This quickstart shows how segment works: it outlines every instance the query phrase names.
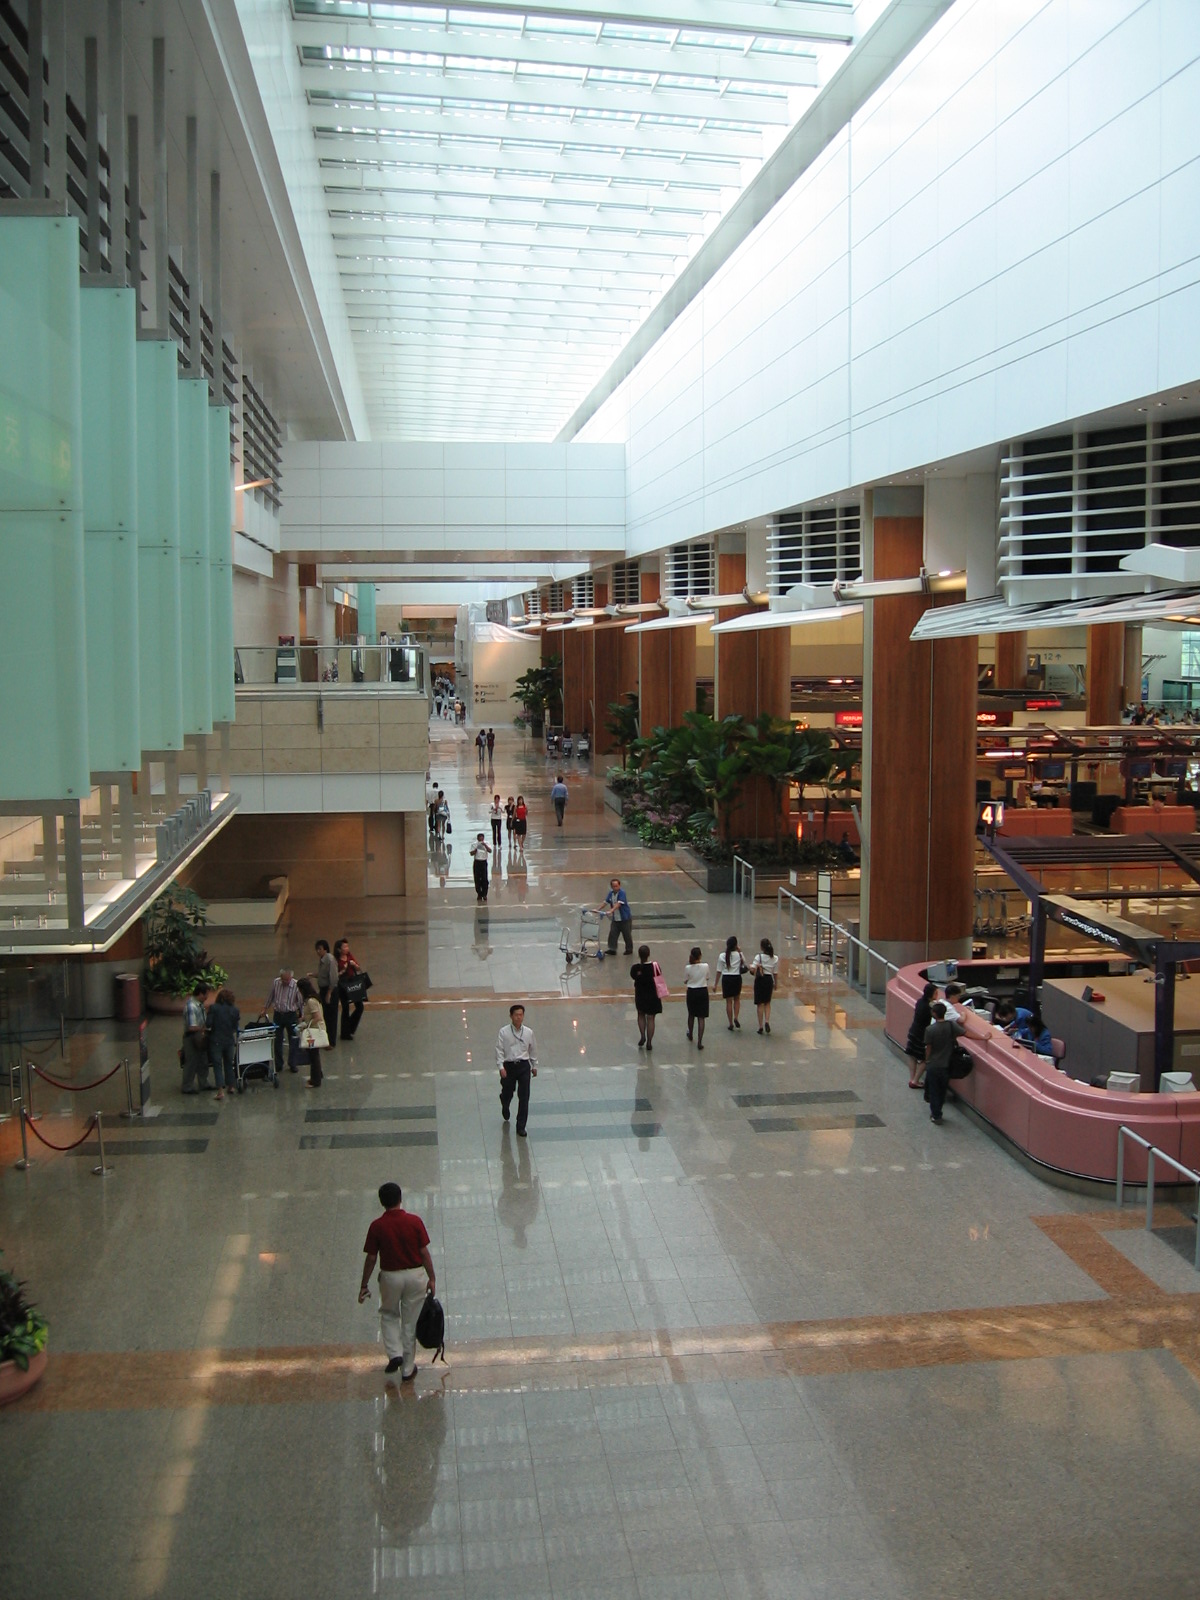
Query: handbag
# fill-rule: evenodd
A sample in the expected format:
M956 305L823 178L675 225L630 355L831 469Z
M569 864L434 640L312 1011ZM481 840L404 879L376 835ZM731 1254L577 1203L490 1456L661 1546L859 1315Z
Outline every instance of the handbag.
M323 1021L300 1027L298 1031L299 1047L303 1050L320 1050L330 1048L328 1036Z
M446 835L451 835L453 831L451 821L446 820L444 831Z
M343 977L339 986L344 997L352 1003L366 1002L367 992L372 985L372 981L368 972L362 969L358 969L353 973Z
M948 1071L948 1079L953 1080L959 1080L965 1078L973 1069L973 1058L961 1045L955 1044L951 1054Z
M416 1340L423 1348L435 1351L432 1361L436 1362L439 1355L445 1363L444 1349L445 1339L445 1315L441 1304L431 1291L426 1296L417 1320L415 1335Z
M656 993L660 999L668 998L670 994L670 989L660 970L659 964L655 961L652 965Z

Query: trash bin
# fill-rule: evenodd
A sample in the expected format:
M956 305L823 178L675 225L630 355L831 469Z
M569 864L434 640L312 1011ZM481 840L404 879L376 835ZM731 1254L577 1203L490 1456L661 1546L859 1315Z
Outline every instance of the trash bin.
M142 1012L141 982L139 973L120 973L115 976L116 1004L116 1015L119 1020L136 1022L140 1019Z

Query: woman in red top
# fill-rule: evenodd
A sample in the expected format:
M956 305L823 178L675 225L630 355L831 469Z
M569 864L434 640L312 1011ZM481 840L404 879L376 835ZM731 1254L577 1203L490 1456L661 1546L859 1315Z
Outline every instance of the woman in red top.
M514 816L516 840L519 852L523 853L527 827L527 807L523 795L518 794Z
M341 1011L341 1022L340 1031L342 1040L352 1040L363 1014L364 1006L362 999L355 1001L352 1008L343 986L346 979L358 973L360 969L351 951L347 940L343 939L337 942L334 953L338 968L339 986L338 992Z

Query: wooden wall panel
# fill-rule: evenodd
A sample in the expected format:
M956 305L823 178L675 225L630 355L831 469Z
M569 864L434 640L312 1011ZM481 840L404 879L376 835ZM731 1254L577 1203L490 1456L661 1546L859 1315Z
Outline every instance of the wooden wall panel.
M292 899L357 898L369 893L365 819L362 814L244 814L235 816L199 856L187 882L204 898L239 898L266 895L270 878L286 874ZM406 884L406 824L401 813L372 814L371 825L377 845L387 837L391 881ZM424 877L424 860L413 865L417 877Z

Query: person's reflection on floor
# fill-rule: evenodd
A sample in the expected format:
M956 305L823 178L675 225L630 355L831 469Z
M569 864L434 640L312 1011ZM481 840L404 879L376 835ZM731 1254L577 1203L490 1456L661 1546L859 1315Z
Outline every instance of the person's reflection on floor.
M374 1433L373 1474L381 1543L400 1547L430 1522L437 1498L441 1457L447 1434L451 1401L443 1382L433 1389L417 1391L389 1380L385 1385L378 1427Z
M540 1192L537 1178L532 1175L529 1147L525 1140L518 1141L517 1155L514 1159L509 1127L506 1123L502 1131L501 1164L502 1189L496 1205L496 1213L499 1220L512 1231L514 1244L523 1250L527 1245L527 1231L536 1218L540 1203Z
M445 888L450 867L450 852L453 848L451 843L440 838L434 840L431 850L431 858L434 870L438 877L440 887Z
M508 875L510 884L513 888L518 902L526 903L528 890L528 865L522 849L514 851L510 845L508 860Z
M490 942L490 920L487 905L477 906L474 919L473 952L479 960L486 960L494 952Z

